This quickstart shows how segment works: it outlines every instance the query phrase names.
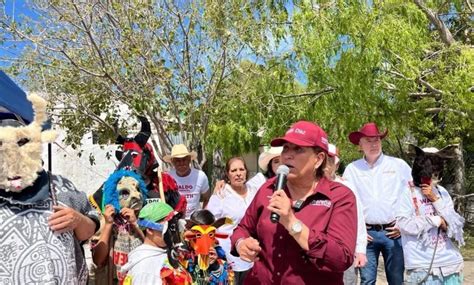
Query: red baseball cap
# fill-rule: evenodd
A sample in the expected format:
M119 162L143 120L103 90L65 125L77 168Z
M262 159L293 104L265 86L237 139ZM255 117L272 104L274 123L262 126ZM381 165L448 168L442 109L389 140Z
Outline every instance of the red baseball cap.
M369 122L362 126L360 130L358 131L353 132L349 134L349 139L352 144L358 145L361 138L364 137L380 137L380 139L382 139L388 134L388 130L386 128L385 132L380 132L376 124L372 122Z
M328 150L328 142L327 135L323 129L316 124L312 122L306 121L298 121L292 125L283 137L278 138L271 140L271 146L275 147L280 146L287 142L292 143L299 146L308 147L319 147L323 149L327 154Z

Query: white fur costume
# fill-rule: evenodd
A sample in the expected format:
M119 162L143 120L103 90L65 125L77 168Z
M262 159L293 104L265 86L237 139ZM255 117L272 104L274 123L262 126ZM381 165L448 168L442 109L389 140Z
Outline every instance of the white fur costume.
M42 125L46 118L46 102L38 96L32 95L27 98L32 102L35 113L34 121L28 125L10 126L0 126L0 268L0 284L87 284L87 270L79 242L72 231L61 234L54 233L48 226L48 218L52 213L53 202L63 206L70 207L97 221L97 214L88 203L86 195L78 191L71 182L59 176L49 175L42 169L41 152L43 142L52 142L56 136L53 131L42 131Z

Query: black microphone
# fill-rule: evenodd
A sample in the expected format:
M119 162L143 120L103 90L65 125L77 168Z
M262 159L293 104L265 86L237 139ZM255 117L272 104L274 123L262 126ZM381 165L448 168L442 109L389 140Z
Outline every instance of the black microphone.
M277 181L276 186L274 190L275 191L282 189L285 187L287 180L287 176L289 172L289 168L285 165L280 165L277 169L276 173L277 177ZM272 212L270 218L272 223L278 223L279 221L280 216L276 213Z

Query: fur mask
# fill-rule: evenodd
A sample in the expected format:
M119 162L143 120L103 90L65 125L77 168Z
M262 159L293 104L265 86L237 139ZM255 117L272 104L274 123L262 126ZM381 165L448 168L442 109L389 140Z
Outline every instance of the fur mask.
M57 135L55 131L42 131L42 125L47 120L46 111L46 101L37 95L31 94L27 99L32 103L35 114L34 121L27 125L22 125L19 121L16 126L0 126L0 164L1 168L0 175L0 188L7 191L20 192L27 187L32 185L38 177L39 172L42 170L42 160L41 155L43 142L53 142Z
M110 175L104 184L103 189L103 194L101 198L101 208L103 211L108 203L114 206L116 213L119 213L122 208L131 208L136 210L140 210L144 204L144 202L147 197L147 191L146 186L141 176L133 171L125 170L118 170ZM97 204L94 201L93 204Z
M443 174L444 162L449 159L456 158L456 153L457 145L451 145L447 146L440 150L436 148L432 147L422 149L417 146L410 144L410 150L411 154L415 153L415 156L412 168L412 175L415 186L420 187L420 184L427 184L436 185L442 178Z

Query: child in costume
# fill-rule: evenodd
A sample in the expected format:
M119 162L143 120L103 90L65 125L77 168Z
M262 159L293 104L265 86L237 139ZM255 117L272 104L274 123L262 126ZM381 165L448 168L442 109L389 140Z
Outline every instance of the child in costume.
M174 216L175 212L170 206L163 202L151 202L143 207L140 212L138 223L145 233L145 239L144 243L129 253L129 262L122 268L127 275L124 282L125 285L154 284L162 284L161 269L168 257L167 245L164 238L164 234L168 231L169 227L168 221Z
M405 284L462 284L463 258L458 248L451 239L453 239L460 245L464 245L463 232L464 219L455 211L452 199L446 189L437 184L443 168L443 160L449 157L450 147L439 151L434 148L421 149L417 146L411 145L415 148L416 154L412 169L413 183L400 202L397 215L397 224L401 231L406 273L406 279Z
M35 112L34 121L28 124L21 117L14 115L0 121L0 254L2 262L0 266L0 284L87 284L88 271L80 242L89 239L98 227L98 214L90 205L85 194L77 190L71 182L63 177L47 173L42 167L41 153L43 142L53 142L56 136L53 131L42 131L42 126L46 119L46 101L37 95L31 95L27 98L32 104Z
M140 175L132 171L126 170L118 170L111 175L104 184L101 204L100 208L103 213L101 221L102 224L99 233L93 238L91 247L93 260L98 269L95 270L95 276L96 282L111 284L115 281L121 284L125 276L121 272L121 267L128 262L128 253L143 243L144 237L142 232L138 226L136 216L143 206L145 202L147 191L145 184Z
M186 201L185 197L180 195L176 182L171 175L165 172L161 172L152 147L148 141L151 135L151 129L150 124L147 118L142 116L137 116L141 123L141 128L139 133L133 138L125 137L118 135L115 143L122 145L122 151L116 150L116 158L120 161L118 169L123 169L132 170L141 175L146 184L149 198L160 198L160 184L163 184L163 193L167 204L171 206L176 211L184 214L186 210Z
M217 284L221 285L228 284L233 284L234 277L230 264L227 263L224 250L218 244L216 238L226 238L227 235L218 233L217 229L221 226L227 223L233 223L229 218L221 218L216 221L214 216L210 211L203 209L194 212L191 216L186 225L187 230L183 236L188 243L191 251L182 263L191 275L194 284Z
M160 197L158 187L162 184L166 202L178 211L184 213L186 206L186 200L179 194L177 185L173 178L165 173L159 173L155 171L158 165L151 146L147 141L151 134L150 125L146 118L139 116L142 126L140 132L133 138L126 138L119 136L116 143L123 145L123 151L117 151L116 155L120 162L116 170L108 179L101 188L89 197L91 204L100 209L103 214L101 232L94 239L92 250L93 260L96 266L95 275L98 282L111 284L114 279L121 285L125 276L121 272L121 268L128 260L128 253L143 243L144 236L136 224L136 216L144 204L146 199Z

